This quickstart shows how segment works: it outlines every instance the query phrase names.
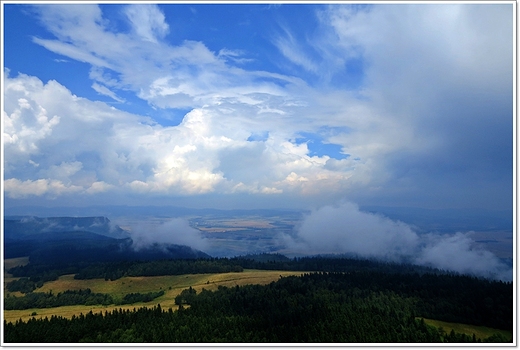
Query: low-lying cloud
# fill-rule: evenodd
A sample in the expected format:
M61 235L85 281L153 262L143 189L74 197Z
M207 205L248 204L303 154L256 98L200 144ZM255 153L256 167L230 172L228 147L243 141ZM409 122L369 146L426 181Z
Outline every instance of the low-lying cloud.
M433 233L425 234L418 234L412 226L399 221L395 221L381 215L360 211L358 206L352 203L345 202L337 206L326 206L313 211L305 218L292 236L284 235L283 240L288 249L297 254L350 254L361 257L373 258L397 262L409 262L420 265L493 279L512 281L512 269L504 263L492 253L478 246L470 237L471 232L442 235Z
M491 252L477 246L470 236L471 232L464 233L459 232L449 235L441 235L429 234L422 237L422 241L426 244L415 258L415 263L434 267L445 270L452 270L457 272L471 274L493 279L512 280L512 269L502 262Z
M203 238L200 231L190 226L187 220L180 218L174 218L160 223L140 223L132 226L129 232L130 236L133 241L133 247L137 250L146 248L156 244L163 245L167 245L171 244L187 246L203 251L209 247L207 239Z

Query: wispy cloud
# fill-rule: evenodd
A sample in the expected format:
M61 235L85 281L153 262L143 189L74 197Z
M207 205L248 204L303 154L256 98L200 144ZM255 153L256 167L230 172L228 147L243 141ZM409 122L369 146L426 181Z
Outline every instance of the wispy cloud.
M255 59L242 57L243 55L244 57L245 52L241 50L237 50L221 49L218 53L218 58L223 58L227 60L231 60L233 62L238 64L242 64L251 62L255 61L253 60Z
M306 70L313 73L318 73L320 67L318 63L313 61L306 52L305 53L299 43L290 32L288 29L284 28L284 34L279 35L274 39L274 43L282 54L291 62L296 65L300 66Z
M161 10L155 5L144 4L142 5L138 4L136 5L131 5L126 7L124 11L134 30L137 35L144 40L156 43L166 35L169 33L169 26L165 21L165 17Z
M54 40L46 40L38 38L33 38L33 41L37 44L42 46L49 50L61 55L65 56L78 61L88 63L100 67L111 68L110 64L98 57L93 54L77 48L76 46L58 41Z
M105 86L101 85L97 83L93 83L92 86L93 89L100 94L103 95L107 96L117 101L122 103L126 101L125 100L119 97L112 91Z

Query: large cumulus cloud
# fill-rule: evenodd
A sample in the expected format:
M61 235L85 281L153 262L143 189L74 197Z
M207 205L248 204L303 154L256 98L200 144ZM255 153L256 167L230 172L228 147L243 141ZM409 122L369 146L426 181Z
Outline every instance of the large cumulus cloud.
M249 59L242 50L225 48L215 53L202 42L186 40L173 44L166 41L170 26L160 6L123 7L120 18L128 24L127 31L117 30L106 18L101 7L94 5L46 5L33 7L32 12L48 32L32 39L34 43L55 53L89 65L93 89L122 103L124 95L133 94L159 110L184 108L188 111L179 126L167 127L154 123L153 119L134 115L103 104L72 95L59 81L44 82L28 76L5 77L4 131L6 192L10 199L52 193L97 194L118 191L144 196L156 194L175 195L247 193L291 197L301 206L349 197L359 203L399 204L436 207L465 206L512 208L512 5L464 4L379 5L368 6L343 5L316 7L315 14L319 25L303 40L288 23L271 41L285 59L279 66L293 65L289 72L249 70L236 62ZM303 133L319 133L324 142L339 145L346 159L310 155L307 144L294 142ZM347 77L352 62L361 62L361 81L356 84L337 83ZM259 139L249 139L253 135L267 135Z
M183 195L213 193L225 194L240 193L303 193L315 186L313 193L332 192L340 186L345 186L350 174L340 167L332 170L326 167L329 156L309 156L307 145L291 142L298 129L279 131L273 128L265 139L249 140L250 136L265 128L267 124L253 123L243 115L254 115L256 108L246 105L232 111L214 108L196 108L187 113L178 126L161 126L149 118L121 111L104 103L91 101L76 96L56 81L43 82L37 78L21 74L12 78L8 71L4 79L6 105L3 112L4 126L3 134L5 155L5 188L8 198L27 198L33 196L46 196L53 199L65 194L88 195L110 192L140 195ZM357 162L345 160L352 165Z

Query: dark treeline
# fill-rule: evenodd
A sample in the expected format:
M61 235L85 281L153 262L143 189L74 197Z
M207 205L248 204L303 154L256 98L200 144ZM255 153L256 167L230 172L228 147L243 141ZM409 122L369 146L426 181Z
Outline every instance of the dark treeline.
M27 265L14 267L7 271L15 277L27 277L36 282L43 279L47 276L57 276L67 274L75 274L75 279L85 279L104 278L108 280L114 280L126 276L151 276L208 273L240 272L244 269L277 270L336 272L363 271L375 271L385 273L396 273L443 274L447 273L437 269L404 263L395 263L353 258L323 257L304 257L290 259L282 255L274 254L260 254L262 255L228 258L171 259L147 261L137 260L127 260L93 263L84 261L66 264L48 264L31 262Z
M394 273L443 273L436 269L408 264L392 263L352 258L322 257L306 257L290 259L282 255L276 254L261 254L259 255L230 258L171 259L149 261L133 260L126 260L94 263L84 261L65 264L34 263L32 259L28 265L14 267L7 271L15 277L27 277L33 282L55 280L58 276L66 274L75 274L75 279L88 279L103 278L107 280L115 280L125 276L151 276L208 273L240 272L244 269L277 270L306 271L339 272L360 271L374 271Z
M29 264L22 266L17 266L9 269L7 272L12 274L15 277L21 277L20 279L9 282L6 286L7 290L11 292L19 291L23 293L27 293L31 292L37 288L39 288L47 281L57 280L59 276L63 275L76 273L82 269L86 268L91 265L87 262L83 262L74 264L66 264L62 265L54 264L47 264L33 263L32 260Z
M227 259L211 259L181 260L142 261L121 262L91 266L84 268L73 277L76 279L85 279L104 278L107 280L115 280L124 276L151 276L174 275L213 273L242 272L243 268L239 265Z
M7 283L6 287L8 291L12 292L19 291L23 293L29 293L36 289L42 287L44 282L42 281L37 282L37 283L33 281L29 278L24 277L17 280L14 280L8 283Z
M85 289L83 290L68 290L60 293L54 294L52 292L44 293L28 293L21 297L11 296L8 295L4 300L4 310L21 310L35 308L45 308L72 305L94 305L98 304L103 305L109 305L115 303L109 294L92 293L90 289Z
M164 295L164 291L144 293L133 293L127 294L120 300L115 300L110 294L92 293L89 288L82 290L69 290L55 294L51 292L45 293L28 293L20 297L8 295L4 300L4 310L22 310L34 308L47 308L72 305L103 305L105 306L113 304L120 305L131 304L141 302L148 302L160 296Z
M118 305L133 304L133 303L144 302L148 302L165 294L162 290L157 292L141 293L133 293L127 294L123 297L122 301L118 303Z
M244 270L237 262L226 258L211 258L209 259L175 259L148 261L142 261L138 260L132 261L103 262L93 263L80 262L66 265L56 264L33 264L32 262L26 265L14 267L7 271L15 277L29 277L33 281L37 281L48 275L57 276L67 274L75 274L75 279L85 279L104 278L108 280L115 280L125 276L149 276L172 275L208 273L240 272Z
M352 257L317 256L309 257L297 257L290 259L282 255L276 254L261 254L257 255L253 255L230 258L229 260L247 269L276 270L307 271L334 272L365 271L374 271L394 273L444 273L437 269L405 263L398 263L365 259Z
M11 292L19 291L23 293L27 293L31 292L37 288L42 287L45 282L57 280L59 276L56 272L49 272L51 273L46 273L42 275L35 275L28 278L27 277L23 277L19 279L11 281L6 285L7 290Z
M250 285L230 288L220 287L215 291L202 290L199 294L190 288L184 294L185 298L179 298L180 311L163 311L159 305L153 308L142 308L132 311L116 310L102 314L89 314L67 319L55 316L38 320L34 318L26 322L4 322L4 336L7 343L34 342L38 343L119 342L210 343L214 342L273 343L400 343L477 342L481 341L502 342L513 342L500 335L495 335L489 339L479 339L475 337L442 330L426 325L418 316L417 297L404 296L388 290L361 289L352 285L348 273L313 273L295 277L286 277L267 285ZM189 303L189 307L182 306Z

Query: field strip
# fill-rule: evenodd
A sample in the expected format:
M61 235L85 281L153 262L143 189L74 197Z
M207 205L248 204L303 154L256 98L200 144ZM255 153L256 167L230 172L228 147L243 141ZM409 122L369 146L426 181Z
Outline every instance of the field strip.
M426 324L437 328L442 327L445 332L449 334L453 328L455 333L462 333L471 336L475 334L476 338L485 339L496 333L503 335L508 339L512 338L512 332L506 330L502 330L481 326L477 326L459 323L453 323L430 319L423 318Z
M152 307L158 304L166 311L169 307L174 310L178 308L173 299L184 289L191 287L199 292L203 289L210 290L215 290L220 286L232 287L253 284L268 284L278 280L280 276L284 277L294 275L298 276L306 272L300 271L245 270L241 272L237 272L210 274L199 274L144 277L124 277L114 281L107 281L103 279L81 280L75 280L73 275L60 276L58 280L48 282L34 292L49 292L58 293L68 290L76 290L89 288L94 293L104 293L120 298L129 293L145 293L163 290L165 294L150 302L125 305L113 305L105 306L99 305L89 306L79 305L21 310L4 310L4 319L8 322L14 322L20 319L26 321L32 317L39 318L50 317L54 315L70 318L74 315L85 314L91 311L97 313L119 309L130 310L144 306Z

